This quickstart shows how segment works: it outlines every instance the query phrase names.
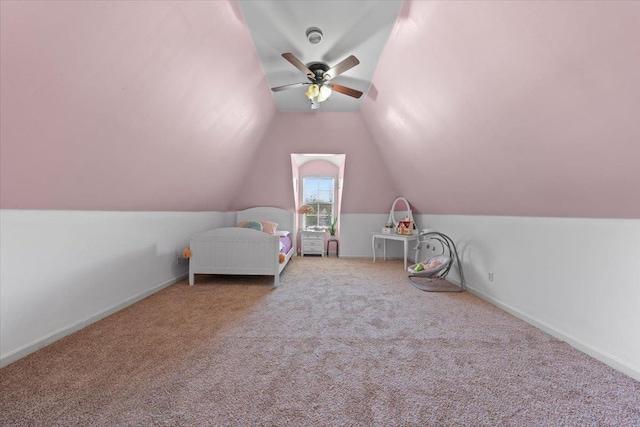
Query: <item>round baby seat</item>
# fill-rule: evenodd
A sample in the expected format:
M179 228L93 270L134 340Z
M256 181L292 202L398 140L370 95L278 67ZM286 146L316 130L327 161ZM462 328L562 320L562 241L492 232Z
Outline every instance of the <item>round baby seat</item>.
M421 271L416 269L419 264L415 264L409 267L408 270L412 276L423 277L428 277L430 278L448 267L451 261L451 257L444 255L436 255L420 263L422 267Z
M455 245L449 237L439 232L425 230L420 234L416 248L416 260L421 259L420 254L421 248L424 246L428 254L425 260L412 265L408 267L408 280L418 289L429 292L459 292L463 291L465 286L463 273L461 265ZM460 279L460 286L445 280L446 276L449 272L455 261Z

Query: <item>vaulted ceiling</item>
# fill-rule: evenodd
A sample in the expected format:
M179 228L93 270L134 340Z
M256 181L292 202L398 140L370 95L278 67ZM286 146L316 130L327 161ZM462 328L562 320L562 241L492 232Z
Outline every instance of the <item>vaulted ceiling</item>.
M362 1L326 0L314 6L308 2L296 0L240 0L240 4L258 56L270 87L279 87L296 83L309 83L306 75L282 57L282 53L291 53L305 65L321 62L333 67L353 55L360 63L330 81L367 94L381 55L398 16L403 0ZM273 97L280 112L309 112L311 101L304 95L307 86L275 92ZM327 101L321 102L319 112L351 112L359 110L364 97L356 98L334 92ZM312 44L306 35L311 29L319 30L322 37L320 43Z
M239 3L231 1L188 2L0 2L0 206L5 209L202 210L232 210L261 204L292 208L290 153L346 154L343 213L384 213L397 195L406 196L419 213L632 218L640 218L640 6L639 2L473 2L403 1L359 109L347 112L320 110L297 113L279 111L269 75ZM299 2L308 6L310 20L295 25L312 26L317 2ZM290 16L271 16L263 21L287 23ZM358 38L358 24L343 31ZM303 57L301 45L292 43L291 50ZM285 23L272 31L289 34ZM297 71L280 57L281 66ZM286 48L277 45L274 58ZM340 61L338 53L326 62Z

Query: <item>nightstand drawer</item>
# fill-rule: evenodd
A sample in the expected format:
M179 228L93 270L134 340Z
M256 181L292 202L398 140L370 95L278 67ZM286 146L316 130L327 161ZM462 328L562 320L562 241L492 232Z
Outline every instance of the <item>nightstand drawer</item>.
M305 239L302 244L303 248L307 249L316 248L320 248L324 247L324 241L319 239L312 239L314 240L309 239Z
M302 252L304 253L302 254L317 254L324 255L324 251L323 248L317 247L319 248L310 248L312 249L307 248L303 248Z
M324 233L322 232L312 232L304 231L306 232L302 232L302 238L307 239L324 239Z

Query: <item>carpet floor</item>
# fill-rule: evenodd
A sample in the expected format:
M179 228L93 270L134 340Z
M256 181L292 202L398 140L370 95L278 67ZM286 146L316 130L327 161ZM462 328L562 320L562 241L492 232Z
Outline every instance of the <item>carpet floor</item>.
M280 287L274 290L268 277L196 276L196 286L191 286L184 280L0 370L0 426L38 425L127 426L170 425L261 426L640 426L640 383L468 293L424 293L410 284L400 262L307 257L293 259L282 274Z

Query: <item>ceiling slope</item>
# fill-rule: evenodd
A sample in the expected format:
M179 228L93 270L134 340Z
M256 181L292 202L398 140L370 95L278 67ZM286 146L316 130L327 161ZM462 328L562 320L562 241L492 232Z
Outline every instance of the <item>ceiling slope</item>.
M368 96L360 111L402 194L422 213L617 218L640 218L640 34L640 2L438 2L406 1L373 79L377 96Z
M346 153L344 212L382 213L399 193L408 198L418 213L640 218L640 84L640 46L637 42L640 2L404 2L360 113L301 114L278 113L237 1L212 2L0 2L0 80L2 125L0 129L0 207L31 209L175 210L226 210L261 204L291 206L289 153ZM284 188L274 199L258 189L273 181ZM263 159L271 159L285 168L275 172Z
M188 2L3 2L1 6L1 128L0 207L8 209L123 210L226 210L276 110L238 4L234 1Z

